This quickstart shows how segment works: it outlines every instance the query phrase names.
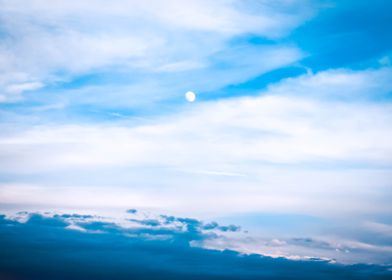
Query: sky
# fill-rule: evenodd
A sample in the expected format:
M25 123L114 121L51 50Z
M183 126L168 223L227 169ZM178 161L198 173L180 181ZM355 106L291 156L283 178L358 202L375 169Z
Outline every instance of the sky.
M230 279L216 272L230 263L235 277L276 279L343 278L361 279L390 277L392 266L392 38L392 2L384 0L307 1L303 0L253 1L241 0L155 0L147 1L125 0L106 1L100 0L71 1L61 0L0 0L0 215L1 257L0 276L12 279L59 279L59 263L66 263L72 271L75 259L80 262L79 274L62 276L66 279L96 279L118 268L126 279L132 273L141 279L154 279L163 273L170 279L183 278ZM100 272L90 270L97 265L92 254L102 255L109 248L112 255ZM50 250L57 245L58 255L46 255L32 265L28 260L43 250ZM67 249L84 244L89 250L69 255ZM191 103L184 94L194 92L197 98ZM167 249L172 245L176 248L167 259ZM115 249L120 247L138 249L133 252ZM216 266L208 266L207 258L216 261ZM143 264L137 263L138 255L142 255ZM47 260L54 259L59 262L48 265ZM258 266L269 268L260 272Z

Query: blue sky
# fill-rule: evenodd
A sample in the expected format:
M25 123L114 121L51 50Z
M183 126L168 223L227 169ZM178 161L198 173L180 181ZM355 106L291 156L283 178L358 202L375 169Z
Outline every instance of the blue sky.
M81 213L109 217L121 224L126 208L136 208L145 216L166 214L241 226L241 232L221 232L222 237L197 243L201 248L224 249L290 259L332 259L345 264L361 263L392 264L391 184L392 180L392 42L392 4L388 1L245 1L227 0L147 1L117 0L109 5L103 0L80 1L0 0L0 211L15 219L17 211L64 213ZM183 95L188 91L196 92L196 102L187 102Z

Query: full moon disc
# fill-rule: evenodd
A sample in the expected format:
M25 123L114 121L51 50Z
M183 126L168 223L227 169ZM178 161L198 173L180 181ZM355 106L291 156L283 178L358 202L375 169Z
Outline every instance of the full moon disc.
M196 99L196 94L194 93L195 92L189 91L185 93L185 99L189 102L194 102Z

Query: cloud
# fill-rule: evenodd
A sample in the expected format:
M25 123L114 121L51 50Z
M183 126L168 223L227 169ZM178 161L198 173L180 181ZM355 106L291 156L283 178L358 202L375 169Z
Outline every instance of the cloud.
M148 73L160 74L186 72L203 69L214 69L213 58L221 52L231 48L233 38L250 34L274 39L283 36L313 15L316 6L309 8L300 1L289 3L281 2L273 5L263 2L252 4L239 1L189 1L185 3L177 0L148 2L116 0L109 8L100 0L93 0L82 4L65 1L56 1L52 3L41 1L1 1L0 18L2 22L0 50L0 73L10 75L21 73L31 77L38 83L44 84L50 88L61 85L65 82L71 82L81 76L93 73L110 73L109 80L120 75L124 77L128 85L132 85L133 77L142 76L148 80ZM298 59L298 55L288 57L283 51L277 61L290 61ZM0 82L0 90L11 86L17 81L11 79ZM294 54L299 52L296 48L278 44L278 48L286 48ZM267 62L270 58L269 50L265 54L258 52ZM20 100L13 98L3 98L2 102L14 102ZM244 70L242 75L236 74L240 76L255 74ZM148 90L148 81L142 85ZM204 73L203 77L208 77L210 73ZM166 84L162 80L161 87ZM28 83L27 79L20 82Z
M29 82L31 83L27 83L11 85L7 88L8 92L12 93L16 93L18 94L24 91L33 90L35 90L41 88L43 85L41 83L35 82Z
M94 23L88 21L92 18L111 18L128 16L124 23L134 20L132 16L139 20L150 21L156 21L164 25L171 25L181 29L197 29L221 33L230 32L254 32L267 36L277 36L279 30L292 29L313 11L305 5L298 7L299 3L303 4L308 1L294 1L290 3L278 2L273 5L261 2L257 4L245 3L238 1L223 1L219 0L212 3L208 1L189 1L185 3L176 0L162 1L153 1L154 5L137 1L116 1L109 7L103 7L104 1L98 0L89 1L84 3L70 3L66 1L57 1L49 4L44 1L22 1L10 3L3 1L2 9L5 17L12 15L23 16L28 19L40 20L48 25L75 24L96 25L100 26L113 24L117 27L119 22L110 23L106 21ZM73 22L69 17L73 16L79 21ZM23 5L27 4L28 8L22 9ZM91 12L85 15L86 10Z
M102 166L138 166L142 165L174 167L185 170L207 170L203 173L219 171L223 174L242 174L233 166L243 165L250 161L278 163L300 163L326 161L358 162L373 165L389 165L392 153L392 147L387 140L392 132L389 124L392 117L389 103L361 102L359 95L372 98L374 87L379 95L390 91L386 82L391 75L389 68L377 71L347 72L322 72L313 76L303 76L297 79L290 79L255 97L244 97L196 105L177 114L163 117L147 124L133 125L80 125L38 126L24 131L6 134L1 140L4 159L0 167L3 171L20 172L37 172L71 167L86 168ZM351 88L353 100L349 102L338 100L320 100L315 95L334 95L338 92L347 92L347 88ZM352 81L366 86L352 89ZM30 168L19 169L21 161ZM35 158L46 158L36 163ZM45 154L42 149L54 151ZM155 139L160 139L160 146L156 143ZM226 164L229 168L221 170Z
M392 151L391 67L388 62L388 42L380 39L379 23L370 20L365 31L356 18L349 19L353 7L340 4L303 29L291 32L313 16L325 3L302 1L190 1L168 0L147 2L118 0L107 6L103 0L78 1L0 1L0 104L0 113L0 209L54 210L97 209L103 212L117 211L131 205L145 209L169 212L168 216L150 216L137 209L128 209L126 225L94 215L67 214L51 215L21 215L12 227L34 225L59 229L59 239L64 232L97 238L124 236L157 242L168 247L175 243L185 248L202 244L212 249L235 249L242 253L257 253L303 259L316 257L348 262L390 262L390 224L381 219L390 216ZM258 236L243 233L232 219L226 227L219 218L252 213L289 213L326 219L323 224L309 223L304 234L286 224L277 231L291 232L290 236L269 233L265 224ZM317 72L332 65L342 65L373 56L379 60L359 63L379 67L359 70L335 69ZM306 68L308 74L279 81L258 92L252 92L254 87L262 88L268 81L299 72ZM189 89L198 93L198 102L186 105L182 95ZM374 8L361 6L357 12L370 19L379 8L377 3ZM359 42L372 42L355 51L350 46ZM335 27L335 23L346 17L349 25ZM205 216L217 222L202 222ZM349 43L335 48L337 41Z
M327 218L329 223L311 226L312 232L303 235L316 242L299 244L286 236L267 234L266 238L283 240L287 245L273 249L266 245L268 241L255 239L251 246L247 243L229 241L238 251L255 252L277 256L312 256L316 251L321 256L345 261L384 262L391 249L385 244L388 226L370 227L381 216L390 216L390 194L392 146L390 142L392 114L390 102L380 102L379 98L389 95L390 68L381 68L358 71L342 70L327 71L283 81L254 96L204 102L184 107L174 114L139 120L127 119L105 124L19 126L3 127L0 143L0 174L8 180L1 183L0 202L16 210L29 205L30 209L125 209L130 203L136 207L176 213L182 216L209 217L217 222L219 217L253 213L293 213ZM189 222L182 227L212 229L229 234L236 233L235 228L226 228L214 223L201 224ZM161 216L140 220L139 226L160 226L166 223ZM317 235L317 230L326 232L331 238L327 240ZM326 242L331 247L322 247L318 242ZM350 93L342 99L340 95L345 92ZM215 242L210 248L220 248ZM336 246L334 240L345 245Z
M258 255L241 255L234 251L220 251L191 247L189 241L196 236L175 230L159 231L127 228L110 222L100 221L79 221L78 225L82 227L87 231L74 230L68 226L73 218L65 218L59 215L53 216L45 216L38 214L28 214L28 220L22 223L0 216L1 240L1 253L0 273L2 277L25 279L37 278L42 279L82 279L91 278L98 279L102 277L113 279L139 278L150 279L192 279L201 278L205 279L229 279L239 277L243 279L280 279L288 277L292 279L347 279L348 275L352 279L386 279L390 276L387 267L364 265L347 266L332 264L321 260L293 261L282 258L271 258ZM158 237L163 233L168 234L169 238L163 239Z
M302 236L298 234L298 231L285 224L283 220L276 219L284 229L279 231L275 229L274 233L269 232L264 230L265 224L260 223L257 228L244 232L233 234L220 235L215 238L206 240L202 243L204 248L223 250L228 249L234 250L246 254L260 254L265 256L278 257L283 257L289 259L298 260L321 259L346 264L367 263L390 264L392 248L387 239L381 240L379 235L369 232L365 232L358 227L346 226L343 224L337 224L336 221L329 222L341 227L343 234L328 230L328 226L318 227L319 232L321 227L324 234L320 234L311 229L316 224L308 224L309 229L303 231ZM357 236L346 234L351 231L357 231ZM366 240L362 240L365 236Z
M360 71L356 71L348 69L334 69L320 72L314 75L304 75L300 77L287 79L269 87L269 93L281 96L297 96L327 101L336 100L350 102L355 101L359 102L373 101L387 98L392 90L392 85L388 82L392 75L392 68L388 67L380 67L382 68L369 69Z
M137 210L135 209L128 209L126 212L130 214L136 214L137 212Z
M274 211L295 211L311 215L336 216L341 212L359 215L374 213L390 213L387 189L391 180L390 171L392 152L391 104L373 100L374 95L385 96L389 90L390 68L379 68L360 71L342 70L328 71L286 80L255 96L197 103L173 114L140 121L127 120L108 124L69 125L42 125L27 127L5 127L0 142L0 173L14 178L13 182L3 183L0 193L3 202L77 206L84 204L93 207L125 206L131 201L138 207L158 207L195 212L204 211L208 213ZM336 98L337 93L349 91L351 98ZM93 196L83 186L95 186L95 191ZM151 190L160 185L160 195ZM80 200L74 197L73 192L79 193ZM351 80L362 86L354 87Z
M34 77L27 73L21 72L5 72L0 76L0 103L9 102L19 101L22 97L23 92L30 91L34 91L44 87L44 84L36 80Z

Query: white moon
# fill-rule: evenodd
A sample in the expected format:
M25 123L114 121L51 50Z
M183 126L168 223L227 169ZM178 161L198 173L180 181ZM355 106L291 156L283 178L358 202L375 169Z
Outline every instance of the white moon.
M196 94L194 93L195 92L189 91L185 93L185 99L189 102L194 102L196 99Z

